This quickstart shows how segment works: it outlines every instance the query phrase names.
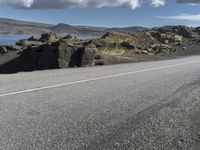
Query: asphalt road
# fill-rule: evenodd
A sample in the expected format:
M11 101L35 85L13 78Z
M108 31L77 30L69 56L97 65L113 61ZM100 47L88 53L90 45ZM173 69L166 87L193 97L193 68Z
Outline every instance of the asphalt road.
M192 57L160 61L125 64L97 67L90 68L70 69L40 71L25 73L20 73L7 75L1 74L0 77L0 150L119 150L139 149L154 150L169 150L176 149L191 150L200 150L200 56L194 56Z

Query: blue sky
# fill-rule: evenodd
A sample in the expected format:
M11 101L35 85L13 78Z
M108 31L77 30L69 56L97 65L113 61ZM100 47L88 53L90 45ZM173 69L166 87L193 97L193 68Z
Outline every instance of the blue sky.
M11 0L9 3L9 0L1 2L0 0L0 17L39 22L55 24L60 23L65 23L75 25L84 25L97 26L116 27L139 26L145 26L150 27L168 25L176 25L178 24L183 25L196 26L200 25L200 5L181 4L177 4L175 0L145 0L139 2L141 3L137 6L128 5L125 3L113 6L115 4L108 4L99 8L99 4L92 5L88 4L83 6L77 5L68 7L68 2L65 7L60 7L60 5L55 4L55 0L53 5L57 7L47 6L46 8L45 0L43 4L41 4L41 8L35 5L35 7L30 6L26 7L24 3L19 3L15 3L15 0ZM156 5L146 1L165 2L162 4ZM120 2L124 0L116 0ZM46 0L46 4L48 1Z

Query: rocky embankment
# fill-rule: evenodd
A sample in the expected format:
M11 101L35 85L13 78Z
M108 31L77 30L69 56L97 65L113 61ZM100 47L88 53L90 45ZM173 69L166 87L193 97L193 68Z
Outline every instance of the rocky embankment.
M40 39L31 38L18 41L15 46L0 46L0 73L12 73L22 71L28 71L50 69L61 68L90 66L111 64L146 60L150 60L166 58L187 55L200 54L200 27L196 28L191 28L184 26L165 26L160 28L155 28L150 30L142 31L135 33L125 33L109 32L100 38L89 40L81 40L69 35L62 37L55 33L49 33L41 35Z

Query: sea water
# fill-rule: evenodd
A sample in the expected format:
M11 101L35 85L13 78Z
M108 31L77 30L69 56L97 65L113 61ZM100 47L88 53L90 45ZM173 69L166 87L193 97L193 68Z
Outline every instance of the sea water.
M0 45L15 45L15 43L21 39L25 39L31 36L29 35L4 35L0 34Z

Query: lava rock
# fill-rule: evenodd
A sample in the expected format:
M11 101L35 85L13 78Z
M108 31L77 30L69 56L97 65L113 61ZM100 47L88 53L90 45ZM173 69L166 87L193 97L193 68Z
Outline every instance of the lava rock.
M8 53L8 51L5 46L0 46L0 54Z
M38 40L42 42L47 42L51 43L59 41L61 39L59 35L56 33L45 33L47 34L42 34L40 39Z

